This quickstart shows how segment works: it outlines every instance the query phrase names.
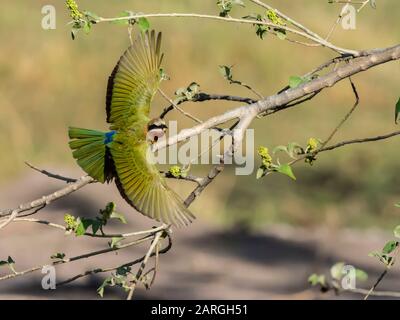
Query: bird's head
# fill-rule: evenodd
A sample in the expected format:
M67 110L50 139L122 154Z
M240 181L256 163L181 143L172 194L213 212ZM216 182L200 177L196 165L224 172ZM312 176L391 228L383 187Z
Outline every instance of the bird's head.
M158 141L158 139L165 135L165 133L168 127L163 119L158 118L150 121L147 126L147 139L152 143L154 143Z

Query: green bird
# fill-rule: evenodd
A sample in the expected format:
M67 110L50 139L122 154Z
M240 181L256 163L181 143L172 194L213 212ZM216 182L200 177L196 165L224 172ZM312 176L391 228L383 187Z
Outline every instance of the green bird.
M164 55L160 53L161 39L161 33L156 34L153 30L140 35L121 57L108 80L106 100L106 107L107 121L110 125L110 132L105 132L73 127L69 127L69 145L78 164L89 176L102 183L114 181L121 195L129 204L144 215L161 222L178 226L189 224L194 218L193 214L187 209L182 200L174 191L169 188L165 180L155 165L149 162L146 156L149 146L162 136L167 128L162 119L149 119L150 105L161 83L161 63Z

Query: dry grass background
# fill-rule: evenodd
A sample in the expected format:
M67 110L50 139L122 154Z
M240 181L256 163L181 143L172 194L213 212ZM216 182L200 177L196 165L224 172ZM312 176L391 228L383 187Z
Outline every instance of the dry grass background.
M28 170L22 162L28 160L42 167L54 167L62 171L76 166L68 148L66 129L68 125L105 129L104 99L107 77L121 53L128 45L126 28L118 25L102 24L95 27L90 35L80 34L75 42L70 39L67 14L62 1L41 0L30 1L4 2L0 14L0 34L2 41L0 53L0 129L2 152L0 159L0 188L7 188L8 183L25 175ZM399 140L395 138L389 141L346 148L322 155L312 168L302 164L294 169L299 180L295 183L283 176L271 176L257 182L254 176L235 176L229 170L212 185L194 205L193 209L202 220L214 223L231 225L241 223L251 226L262 226L279 222L305 226L325 225L335 227L348 226L369 227L374 226L391 227L398 222L398 213L392 204L400 199L398 152ZM172 79L164 83L163 90L171 94L176 89L196 80L206 92L249 95L244 89L227 85L218 72L218 64L234 64L235 77L251 84L265 95L270 95L287 83L289 76L304 73L334 55L328 50L301 47L267 36L265 40L258 39L250 26L182 19L150 19L152 27L164 32L165 69ZM299 107L255 122L253 126L256 130L256 145L274 146L292 141L304 143L310 136L324 138L354 102L349 84L344 82ZM396 62L381 66L355 77L362 102L352 118L335 139L368 136L388 132L396 129L393 119L394 105L399 96L400 64ZM400 40L398 13L400 5L396 0L380 0L376 11L366 7L358 17L356 31L337 30L332 41L344 47L360 49L393 45ZM93 11L103 16L114 16L126 9L145 12L188 12L217 13L215 1L193 1L149 0L112 2L80 0L80 8ZM326 34L341 8L336 5L330 5L325 1L287 1L268 1L321 34ZM187 104L184 108L204 119L235 104L219 103ZM52 31L41 30L41 6L53 3L57 10L57 29ZM240 16L258 10L252 4L245 9L234 9L233 14ZM153 109L156 115L165 104L161 99L157 99ZM176 115L182 127L192 124ZM204 172L204 168L195 168L194 172ZM177 186L184 193L187 186Z

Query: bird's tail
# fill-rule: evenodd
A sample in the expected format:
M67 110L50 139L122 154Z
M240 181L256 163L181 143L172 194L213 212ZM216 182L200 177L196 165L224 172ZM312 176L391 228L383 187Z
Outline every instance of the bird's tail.
M112 137L115 132L103 132L95 130L86 129L73 127L69 127L68 131L70 140L69 145L73 152L73 156L79 165L87 174L101 183L108 182L113 179L113 166L110 152L107 146L112 141Z

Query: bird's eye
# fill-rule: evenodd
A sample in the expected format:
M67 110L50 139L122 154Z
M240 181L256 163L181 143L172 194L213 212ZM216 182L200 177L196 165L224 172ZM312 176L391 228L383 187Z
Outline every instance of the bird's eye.
M156 128L158 129L153 129L149 131L148 131L147 135L147 139L152 142L157 142L159 138L161 138L165 134L164 130L160 129Z

